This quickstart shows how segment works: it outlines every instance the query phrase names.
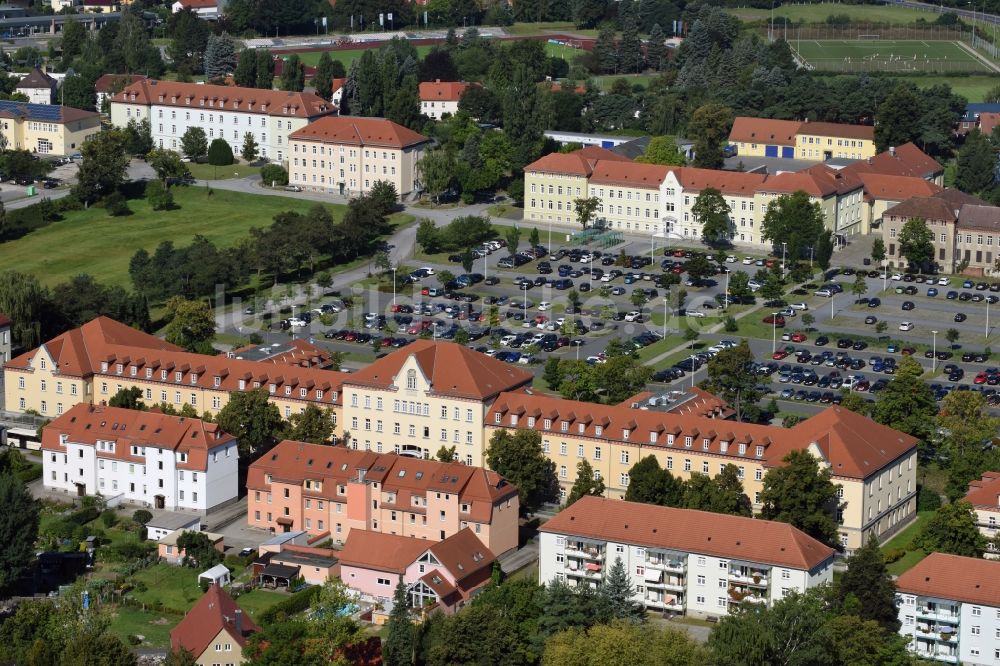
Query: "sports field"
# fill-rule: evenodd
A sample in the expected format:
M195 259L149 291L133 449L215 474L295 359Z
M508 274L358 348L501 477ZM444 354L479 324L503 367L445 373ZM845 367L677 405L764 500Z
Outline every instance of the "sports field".
M819 70L855 71L975 72L988 70L984 64L956 41L891 40L862 39L854 40L801 40L789 39L790 44L808 65Z

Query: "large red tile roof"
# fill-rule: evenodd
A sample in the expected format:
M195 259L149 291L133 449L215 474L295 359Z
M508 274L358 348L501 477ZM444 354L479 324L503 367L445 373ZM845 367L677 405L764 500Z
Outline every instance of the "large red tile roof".
M316 118L337 112L337 107L313 93L283 91L232 86L165 81L152 79L143 79L130 84L111 98L112 103L151 104L209 111L226 111L285 117Z
M678 168L661 165L609 160L601 160L596 163L589 181L589 185L618 185L635 188L658 189L669 172Z
M352 528L338 556L342 567L356 567L403 575L408 567L422 554L427 551L431 543L427 540Z
M833 558L834 550L796 528L786 523L685 509L638 503L593 496L585 496L541 526L541 532L583 537L639 546L662 548L810 571Z
M222 431L217 425L199 419L165 415L157 411L142 411L78 403L46 426L43 431L42 450L65 453L66 448L62 443L63 435L72 443L94 446L98 440L116 442L114 452L98 450L97 457L144 463L147 458L131 456L130 446L150 447L188 454L187 462L178 464L179 468L203 471L207 470L208 454L212 449L235 442L235 437Z
M847 166L843 170L858 174L863 173L879 173L889 175L910 176L928 179L943 173L943 167L911 142L878 154L866 160L860 160Z
M430 139L412 130L386 119L380 118L367 118L351 116L325 116L294 132L289 136L289 140L310 141L319 141L326 143L365 146L389 147L399 149L428 142Z
M410 345L384 357L345 378L345 386L388 388L392 387L403 365L410 357L414 357L421 371L430 384L430 392L435 395L486 400L498 394L530 383L533 377L531 373L455 343L442 341L418 340Z
M595 146L588 146L569 153L554 152L544 156L525 167L524 172L534 172L589 176L593 173L598 161L609 160L621 162L631 162L627 158L609 150Z
M462 582L471 579L476 580L479 574L490 569L496 557L488 547L484 545L471 529L466 527L453 535L432 545L428 549L435 557L442 567L450 573L460 589L466 586Z
M932 196L928 197L912 197L885 210L883 214L883 218L893 217L912 218L918 217L927 220L938 220L952 222L956 221L958 211L941 198Z
M880 200L903 201L912 197L929 197L941 191L941 187L923 178L862 172L859 175L864 185L866 200Z
M750 196L762 186L766 179L765 174L730 171L715 170L692 167L683 167L676 170L678 180L685 191L701 191L708 188L718 189L722 193L737 196Z
M128 85L148 78L144 75L132 74L103 74L95 81L95 91L99 93L104 93L109 92L113 85L119 82Z
M896 582L897 590L902 593L926 596L968 603L997 606L1000 599L1000 561L965 557L937 552L933 552L899 577Z
M1000 510L1000 472L985 471L980 479L975 479L970 482L968 491L963 500L970 502L976 509L984 509L996 512Z
M795 146L795 136L802 123L798 121L756 118L752 117L736 117L729 136L729 142L768 144Z
M421 101L446 101L457 102L460 98L462 94L471 84L464 82L443 82L438 80L433 82L421 82L419 85L419 96Z
M245 646L248 636L261 630L251 619L220 586L213 584L181 621L170 633L171 649L176 650L183 648L191 652L197 660L224 628L241 647ZM240 629L237 629L237 612L241 613Z

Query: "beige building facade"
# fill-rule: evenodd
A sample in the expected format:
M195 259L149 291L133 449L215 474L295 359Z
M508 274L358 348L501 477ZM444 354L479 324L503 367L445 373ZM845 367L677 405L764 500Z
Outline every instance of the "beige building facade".
M79 151L84 142L101 131L99 114L63 106L47 104L33 104L11 101L0 101L0 126L7 141L9 149L26 150L40 156L70 156Z

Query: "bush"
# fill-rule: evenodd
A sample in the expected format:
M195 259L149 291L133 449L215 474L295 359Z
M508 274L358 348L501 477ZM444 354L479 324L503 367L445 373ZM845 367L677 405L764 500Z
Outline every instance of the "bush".
M111 509L107 509L102 512L100 516L101 520L105 527L109 528L114 526L118 521L118 517L115 511Z
M228 143L222 137L213 139L208 150L208 164L215 166L228 166L233 164L234 160L234 156L231 148Z
M896 562L906 555L906 550L899 548L891 548L884 551L883 554L886 564L890 564Z
M99 509L95 506L86 506L72 513L64 519L65 521L76 525L82 525L92 521L99 517L100 513Z
M939 494L923 486L918 487L917 506L917 512L928 511L937 511L941 506L941 499Z
M174 200L172 192L164 186L162 182L158 180L152 180L146 186L146 197L153 210L169 210L174 208Z
M262 182L266 185L284 186L288 184L288 173L282 166L275 164L268 164L261 168L260 173Z
M138 524L145 526L153 517L150 511L143 509L139 509L133 513L132 520Z
M259 624L266 625L306 610L318 596L321 590L321 586L312 586L291 595L286 599L262 611L257 619Z
M724 320L724 331L732 333L738 331L738 324L735 318L731 315L727 315Z
M125 216L131 214L131 211L124 196L121 192L115 191L106 197L104 201L105 208L110 216L115 217Z

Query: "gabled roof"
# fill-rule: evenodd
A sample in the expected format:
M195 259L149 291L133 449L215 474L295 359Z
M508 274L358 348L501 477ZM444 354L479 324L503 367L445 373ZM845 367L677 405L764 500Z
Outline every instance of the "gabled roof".
M530 383L533 377L531 373L452 342L424 340L418 340L394 353L390 354L351 374L345 380L345 385L385 388L394 386L403 366L409 358L414 357L420 370L430 383L430 389L433 394L453 397L486 400L502 392ZM398 380L405 382L405 377Z
M62 124L92 118L99 118L99 113L87 111L65 106L45 104L36 104L18 101L0 100L0 117L15 119Z
M609 150L595 146L587 146L569 153L554 152L540 158L524 168L524 172L539 172L569 175L590 176L599 161L607 160L623 162L629 162L628 158L622 156Z
M748 117L736 117L729 138L730 142L752 143L793 146L795 145L795 136L801 125L800 121L770 119Z
M116 82L122 82L125 86L147 78L147 76L135 74L104 74L96 80L94 88L97 93L107 93Z
M176 650L182 647L192 653L197 660L224 628L241 647L245 646L247 638L252 634L261 630L251 619L220 586L213 584L181 621L170 633L172 650Z
M878 154L866 160L860 160L847 166L843 170L858 174L863 173L879 173L888 175L907 176L922 178L931 178L943 173L943 167L914 144L910 142Z
M986 112L979 115L979 129L987 137L991 136L994 130L1000 123L1000 112Z
M706 169L693 167L683 167L673 171L684 190L691 191L701 191L707 188L714 188L725 194L739 195L746 196L751 195L760 188L767 178L764 174Z
M858 175L864 184L865 196L868 201L877 200L904 201L912 197L929 197L939 192L943 189L934 183L922 178L915 177L862 172Z
M149 447L188 454L187 462L178 464L178 468L206 471L209 450L235 441L235 437L223 431L216 425L199 419L165 415L158 411L142 411L96 405L89 403L78 403L46 426L43 431L42 450L65 453L66 449L60 438L64 435L70 443L94 446L98 440L116 442L114 452L100 450L96 452L98 458L109 458L134 462L144 462L144 458L130 455L130 446Z
M926 596L968 603L979 604L995 607L1000 605L1000 561L965 557L937 552L933 552L899 577L896 582L897 590L902 593Z
M421 82L419 85L419 97L421 101L444 101L457 102L463 93L470 85L468 82L443 82L439 79L433 82Z
M669 172L678 168L667 166L624 161L600 160L596 164L589 180L589 185L618 185L637 188L658 189Z
M314 93L283 91L232 86L167 81L152 79L142 79L127 86L111 98L111 103L122 103L179 107L204 111L226 111L282 117L315 118L336 112L336 107Z
M833 558L834 550L789 524L737 516L631 502L601 497L585 496L538 528L541 532L583 537L639 546L661 548L810 571Z
M884 211L883 217L922 218L926 220L938 220L952 222L957 221L957 211L949 203L942 199L934 196L928 197L913 197L891 207Z
M183 8L198 9L213 8L217 7L217 0L178 0Z
M41 88L50 89L57 83L54 79L36 67L26 76L19 81L14 88L19 89L32 89Z
M963 499L969 502L978 509L984 509L994 511L1000 511L1000 472L985 471L980 479L975 479L970 482L968 492Z
M453 535L431 546L427 549L431 552L443 568L449 572L459 588L463 588L463 581L486 569L490 569L496 557L479 539L470 528L466 527Z
M327 116L313 122L290 135L288 140L313 141L349 145L387 147L400 149L428 142L429 138L384 118L367 118L351 116Z
M1000 208L987 205L980 205L966 204L961 207L957 222L957 226L961 229L978 230L995 232L1000 230Z
M807 120L798 128L797 135L805 135L867 140L874 141L874 126L809 121Z
M429 542L423 539L369 531L355 528L350 531L339 556L341 567L350 566L381 571L403 575L408 567L422 554L428 549Z

